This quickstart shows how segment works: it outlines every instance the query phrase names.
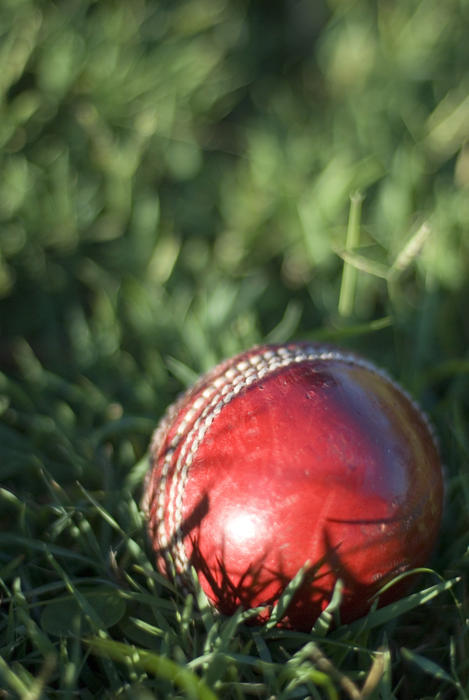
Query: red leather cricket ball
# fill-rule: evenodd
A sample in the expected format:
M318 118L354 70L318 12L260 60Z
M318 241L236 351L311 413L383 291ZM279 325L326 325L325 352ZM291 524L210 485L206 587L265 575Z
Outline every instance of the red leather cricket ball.
M144 503L159 570L186 583L188 568L194 566L205 593L220 611L230 615L240 606L247 608L264 605L269 611L289 582L307 562L307 575L288 608L283 624L307 631L330 600L337 579L341 579L344 587L340 612L342 621L350 621L366 613L376 592L395 576L426 563L435 543L441 518L443 487L439 455L429 423L410 396L385 373L364 358L329 347L302 343L257 347L232 358L207 373L170 408L154 434L151 449L151 467L146 480ZM392 586L380 600L382 605L404 594L408 579L403 585Z

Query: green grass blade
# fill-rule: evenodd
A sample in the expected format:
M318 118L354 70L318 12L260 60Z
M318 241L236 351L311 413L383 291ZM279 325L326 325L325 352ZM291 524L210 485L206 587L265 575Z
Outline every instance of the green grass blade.
M285 588L276 604L273 606L271 614L265 625L266 630L272 629L274 627L280 622L287 612L289 606L298 590L301 586L308 572L311 568L310 564L306 563L297 573Z
M344 261L340 291L338 306L339 314L345 317L351 316L353 312L357 279L357 268L348 262ZM345 250L347 252L351 251L359 246L360 240L360 228L361 210L364 197L361 193L357 192L350 196L350 208L346 239Z
M451 590L454 585L460 581L459 577L434 585L422 591L410 595L400 600L372 612L366 617L347 626L347 630L353 633L355 632L369 630L386 623L409 611L418 606L425 604L444 592Z
M156 676L172 682L176 686L184 690L188 697L200 700L217 700L215 693L195 674L168 658L152 652L119 642L97 638L93 638L86 641L93 653L110 658L135 668L141 669Z
M442 680L452 685L458 685L454 679L437 663L405 647L401 647L400 651L404 659L412 664L428 675L429 675L438 680Z
M28 688L18 674L14 672L8 663L0 656L0 679L2 679L6 687L10 688L13 692L17 693L20 698L24 698L27 697L29 690Z

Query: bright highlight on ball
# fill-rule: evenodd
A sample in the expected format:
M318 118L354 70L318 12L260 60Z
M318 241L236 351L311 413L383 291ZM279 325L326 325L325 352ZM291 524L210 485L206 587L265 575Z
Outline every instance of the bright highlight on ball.
M302 567L308 565L304 580L287 610L283 625L308 631L330 600L338 578L344 583L340 619L347 622L366 614L377 591L397 575L426 563L435 544L441 518L443 486L440 460L431 428L414 401L388 375L363 358L328 347L303 343L257 347L224 362L205 375L169 409L154 434L151 449L152 466L146 481L144 503L159 570L189 585L188 568L194 565L204 591L219 611L230 615L239 607L267 606L259 621L265 620L284 589ZM379 601L386 604L406 593L411 577L389 588Z

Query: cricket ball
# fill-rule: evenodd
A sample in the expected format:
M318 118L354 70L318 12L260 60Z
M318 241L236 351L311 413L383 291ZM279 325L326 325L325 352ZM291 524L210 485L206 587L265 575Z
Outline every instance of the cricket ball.
M257 621L264 621L290 581L302 567L305 575L287 610L283 625L308 631L329 602L338 578L342 583L341 621L348 622L366 613L378 591L396 576L425 564L434 546L442 514L442 469L432 429L413 399L384 372L363 357L330 347L301 343L257 347L227 360L205 375L170 407L154 434L151 446L151 467L146 478L144 504L159 570L190 587L189 568L194 567L206 595L223 614L231 614L238 608L265 606ZM403 577L378 598L381 605L404 595L411 577Z

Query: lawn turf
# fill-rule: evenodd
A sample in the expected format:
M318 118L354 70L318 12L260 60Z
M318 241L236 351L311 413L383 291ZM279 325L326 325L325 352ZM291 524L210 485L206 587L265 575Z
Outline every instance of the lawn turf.
M469 697L468 587L469 543L469 146L469 0L300 0L264 3L245 0L62 0L3 0L0 7L0 414L0 697L42 700L48 698L289 698L445 699ZM355 624L332 629L326 614L309 635L246 625L246 614L218 617L197 588L188 598L156 573L139 503L151 432L170 401L202 371L225 357L260 342L283 342L294 338L333 342L360 352L388 370L420 401L438 433L446 474L446 504L441 536L435 554L412 596Z

